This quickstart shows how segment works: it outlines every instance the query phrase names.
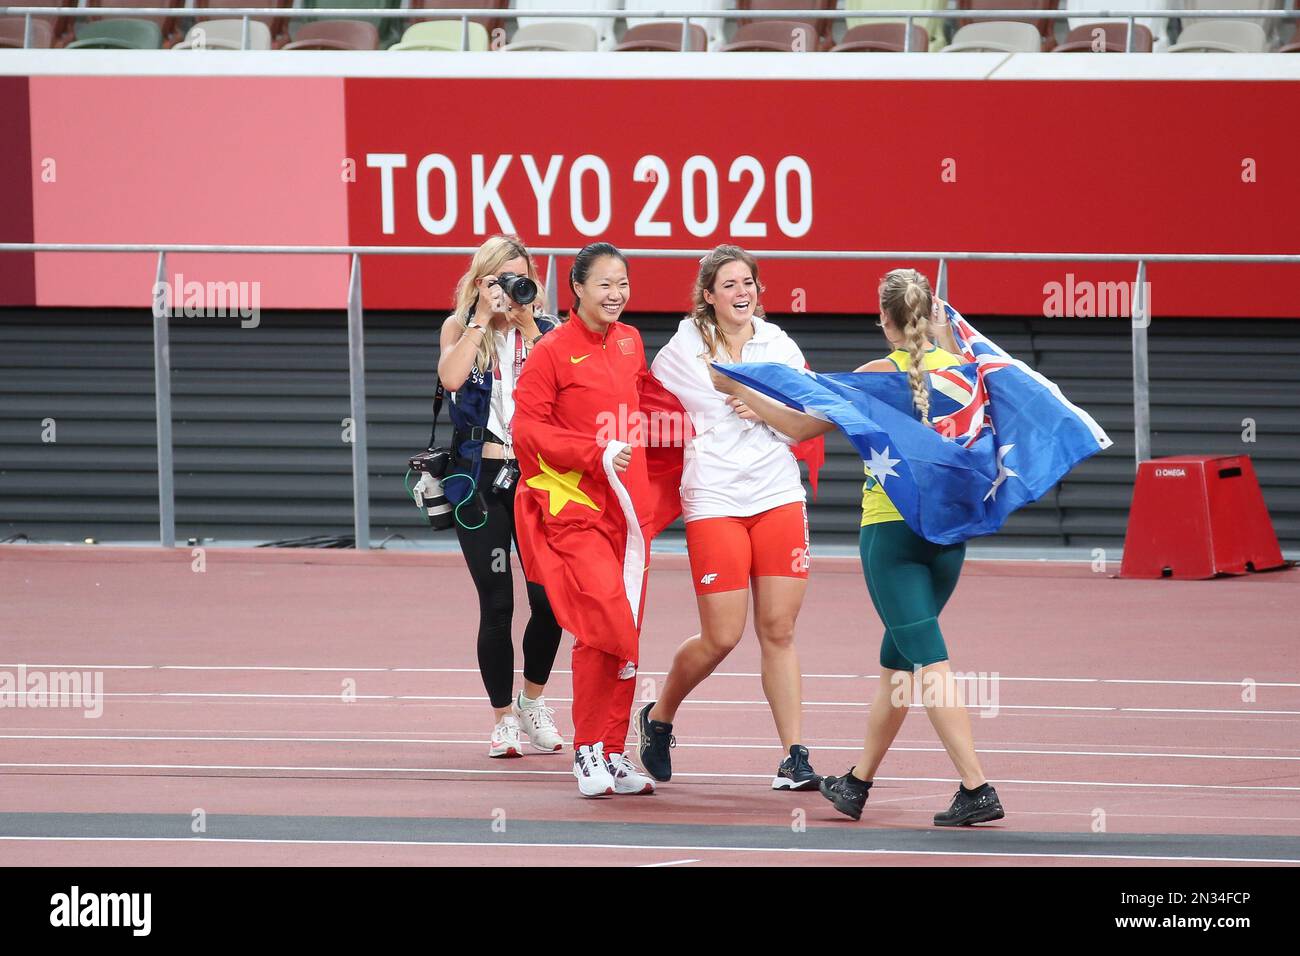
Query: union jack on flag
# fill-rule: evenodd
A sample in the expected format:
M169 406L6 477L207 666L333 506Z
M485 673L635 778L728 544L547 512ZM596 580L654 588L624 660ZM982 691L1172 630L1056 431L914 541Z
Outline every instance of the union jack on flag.
M869 474L883 489L913 531L937 544L949 544L996 532L1012 512L1042 496L1081 461L1113 444L1096 420L1066 399L1058 386L987 338L947 303L943 304L964 364L925 373L930 387L930 427L923 426L914 407L906 373L818 373L765 362L718 366L724 373L790 406L836 423L862 456Z

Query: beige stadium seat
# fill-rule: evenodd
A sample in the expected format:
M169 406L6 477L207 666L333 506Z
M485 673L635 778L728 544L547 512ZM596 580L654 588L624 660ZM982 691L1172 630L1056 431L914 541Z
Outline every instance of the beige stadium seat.
M1015 10L1029 12L1058 9L1058 0L957 0L957 7L964 10L983 11L992 11ZM1054 20L1041 17L1035 18L1005 17L1006 21L1025 22L1033 23L1040 33L1043 50L1050 51L1056 44ZM957 20L958 29L975 22L990 22L970 19Z
M1181 6L1189 15L1181 17L1181 23L1184 29L1193 24L1213 21L1191 16L1192 11L1201 10L1240 10L1245 11L1268 10L1279 10L1285 7L1285 0L1182 0ZM1267 42L1272 42L1277 36L1284 20L1276 18L1265 18L1242 16L1241 20L1259 25L1265 32Z
M198 19L211 19L200 16L204 8L289 8L294 6L293 0L192 0L192 3L187 3L187 12L195 13ZM267 25L272 34L272 48L277 48L288 41L288 19L284 17L259 17L254 19Z
M174 46L174 50L241 50L242 22L239 18L199 21L187 31L183 42ZM270 50L272 43L271 29L264 22L249 19L249 50Z
M502 51L538 51L589 52L598 50L599 36L595 28L585 23L555 20L536 23L519 27L510 43L502 47Z
M1250 53L1266 52L1267 40L1264 29L1254 22L1230 20L1201 20L1184 28L1177 43L1169 48L1168 53L1207 52Z
M460 52L462 48L462 23L458 20L435 20L415 23L406 30L400 42L388 47L393 51L429 51ZM471 21L468 25L468 51L485 52L489 49L488 31L482 24Z
M609 50L615 45L616 18L543 18L522 16L515 22L518 31L504 49ZM517 12L538 11L572 11L576 9L595 11L618 11L622 9L622 0L516 0L513 7ZM596 47L587 46L585 31L559 31L538 33L531 32L532 27L567 25L571 23L587 27L596 35ZM521 47L519 34L526 30L524 40L531 44L566 44Z
M1008 21L988 21L969 24L960 28L953 37L953 42L939 53L972 52L998 52L1017 53L1042 52L1042 36L1034 24Z

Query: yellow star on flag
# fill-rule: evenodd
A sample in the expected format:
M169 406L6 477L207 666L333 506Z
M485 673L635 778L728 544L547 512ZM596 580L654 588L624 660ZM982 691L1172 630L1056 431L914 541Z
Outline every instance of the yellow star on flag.
M549 493L549 512L552 517L558 515L565 505L571 501L599 512L598 507L587 494L580 489L579 483L583 476L582 470L574 470L562 473L551 467L538 455L539 474L525 480L525 484L532 488Z

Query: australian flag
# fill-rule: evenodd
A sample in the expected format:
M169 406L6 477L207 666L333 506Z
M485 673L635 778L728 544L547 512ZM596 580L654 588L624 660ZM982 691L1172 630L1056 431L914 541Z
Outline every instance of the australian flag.
M768 362L718 366L727 375L787 405L835 423L845 433L865 462L867 474L881 485L912 531L937 544L950 544L998 531L1013 511L1043 496L1079 462L1113 444L1093 418L1066 399L1057 386L983 336L950 305L943 303L965 364L927 373L930 389L930 427L923 426L913 406L907 373L817 373Z

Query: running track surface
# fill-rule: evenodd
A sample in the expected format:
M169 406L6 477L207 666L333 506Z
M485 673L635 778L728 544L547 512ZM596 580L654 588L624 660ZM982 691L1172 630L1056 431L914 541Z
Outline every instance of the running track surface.
M970 562L942 619L955 670L986 675L973 724L982 761L1009 814L997 825L950 832L929 824L957 787L953 770L920 707L911 713L881 771L862 823L842 818L816 793L776 793L767 788L781 755L762 690L753 631L677 715L673 780L652 796L581 800L570 772L570 753L491 761L485 753L492 720L475 663L476 598L459 554L206 549L201 572L190 549L0 546L0 672L85 669L103 673L103 715L91 719L79 709L0 708L0 862L10 865L406 865L1236 865L1300 863L1300 682L1294 668L1300 570L1198 582L1121 580L1086 563ZM804 678L805 740L820 773L841 773L855 760L876 675L880 630L855 559L817 558L796 635ZM679 642L699 629L684 557L655 555L637 698L654 693ZM570 683L567 635L547 694L568 740ZM526 606L516 572L517 607Z

